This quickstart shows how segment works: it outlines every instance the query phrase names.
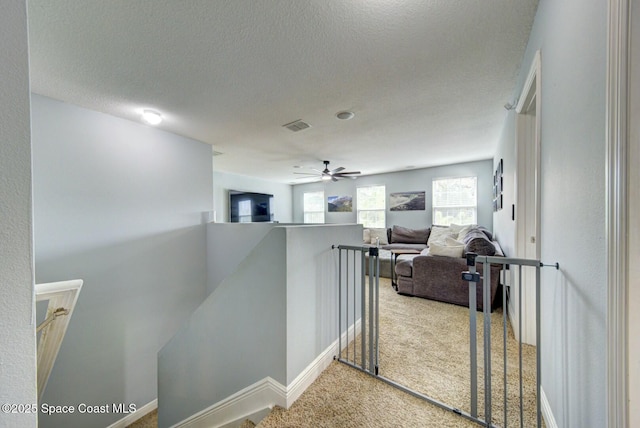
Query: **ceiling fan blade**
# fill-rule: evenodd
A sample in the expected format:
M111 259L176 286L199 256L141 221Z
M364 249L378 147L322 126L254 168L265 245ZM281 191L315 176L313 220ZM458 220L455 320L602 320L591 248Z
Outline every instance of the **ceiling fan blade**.
M345 169L344 167L339 167L335 169L330 172L331 174L335 174Z
M359 171L353 171L349 172L341 172L335 175L346 175L357 174L361 174L361 172Z
M293 172L293 174L300 175L314 176L318 176L318 174L312 173L305 173L297 172Z
M338 181L338 177L337 179L334 175L333 177L332 175L331 180L335 182Z

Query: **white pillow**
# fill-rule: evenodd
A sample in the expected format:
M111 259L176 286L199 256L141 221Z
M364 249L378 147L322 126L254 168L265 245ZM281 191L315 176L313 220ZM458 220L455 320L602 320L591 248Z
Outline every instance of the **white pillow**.
M464 225L450 224L449 227L450 231L451 229L452 234L456 235L459 234L460 230L464 228L465 227Z
M444 243L446 237L449 236L453 237L451 231L448 227L443 227L433 226L431 230L427 244L430 247L432 243Z
M461 258L463 254L465 246L463 245L449 246L434 242L429 247L429 254L432 255L452 257Z
M477 227L477 225L475 224L468 224L470 225L465 225L461 227L461 228L458 232L457 237L456 239L460 241L471 229Z
M445 239L444 244L445 246L450 247L465 246L464 242L461 242L453 238L454 237L447 236ZM441 244L443 243L438 243Z
M367 244L368 244L371 242L370 229L366 228L364 229L363 230L363 242Z
M387 236L387 229L383 228L371 228L370 231L370 243L373 245L377 244L376 243L376 238L379 238L379 244L382 245L387 245L389 244Z

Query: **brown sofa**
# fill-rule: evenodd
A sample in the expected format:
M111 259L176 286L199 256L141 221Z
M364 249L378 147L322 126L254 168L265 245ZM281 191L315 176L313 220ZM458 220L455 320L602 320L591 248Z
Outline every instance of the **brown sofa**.
M375 231L376 235L384 237L380 241L379 245L380 277L390 278L392 267L391 254L390 250L395 249L408 249L420 251L427 248L427 242L430 229L414 230L405 228L398 226L393 226L392 228L382 229L368 229L371 231ZM365 229L363 240L364 245L375 244ZM366 260L366 273L368 276L368 263L369 257L367 253Z
M469 307L469 289L468 282L462 280L461 275L463 271L469 270L465 258L461 258L427 255L421 255L411 258L399 259L396 268L398 293ZM501 306L503 297L498 293L501 265L491 265L491 310ZM483 302L483 280L476 286L476 304L477 310L482 311L484 307ZM477 264L477 271L483 276L483 264Z
M468 282L461 280L462 272L469 270L464 255L471 253L483 256L504 256L498 242L494 241L491 232L479 225L469 228L465 228L462 236L458 236L457 241L465 245L461 249L463 257L451 257L434 254L440 245L433 244L433 248L429 248L422 250L421 254L416 256L399 256L395 269L397 281L397 291L402 294L430 299L469 307L469 289ZM491 311L502 304L502 298L499 294L500 272L503 265L491 265ZM476 288L476 295L477 310L483 310L483 283L481 279ZM478 272L483 276L483 265L478 263L477 268ZM404 230L404 233L410 235L410 231ZM440 228L438 235L442 236ZM432 233L433 227L428 235Z

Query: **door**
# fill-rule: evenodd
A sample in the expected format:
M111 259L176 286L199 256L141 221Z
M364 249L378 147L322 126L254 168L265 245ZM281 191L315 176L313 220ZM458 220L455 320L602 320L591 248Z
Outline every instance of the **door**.
M540 219L540 68L540 51L535 56L528 76L516 107L516 198L515 216L516 228L516 241L517 257L529 259L540 259L540 235L539 231ZM535 274L533 269L525 269L520 277L512 278L509 306L513 324L517 326L518 318L522 316L522 341L529 344L536 345L536 335Z

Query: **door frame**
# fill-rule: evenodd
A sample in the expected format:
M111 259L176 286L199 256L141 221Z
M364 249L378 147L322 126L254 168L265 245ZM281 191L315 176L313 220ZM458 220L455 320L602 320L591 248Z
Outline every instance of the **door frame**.
M627 165L629 151L628 104L629 81L628 77L629 67L630 14L631 0L609 0L608 9L607 71L606 96L606 257L608 301L607 306L607 421L609 427L629 427L628 341L628 311L627 307L628 287L628 244L627 240L629 221L628 201L629 169Z
M541 114L541 53L539 49L535 54L528 74L515 108L516 118L516 135L515 156L516 160L515 177L515 211L516 253L517 257L527 258L526 248L531 237L527 232L527 219L533 219L534 223L535 259L540 259L540 232L541 214L540 203L541 197L540 180ZM536 325L535 282L533 286L522 287L523 296L518 295L517 299L523 299L523 313L516 316L522 317L523 337L518 338L528 344L536 345ZM531 185L534 189L534 203L527 203L527 189ZM531 105L535 100L535 120L528 115ZM533 157L527 157L527 146L532 146ZM512 309L511 313L518 313ZM532 174L526 172L532 170Z

